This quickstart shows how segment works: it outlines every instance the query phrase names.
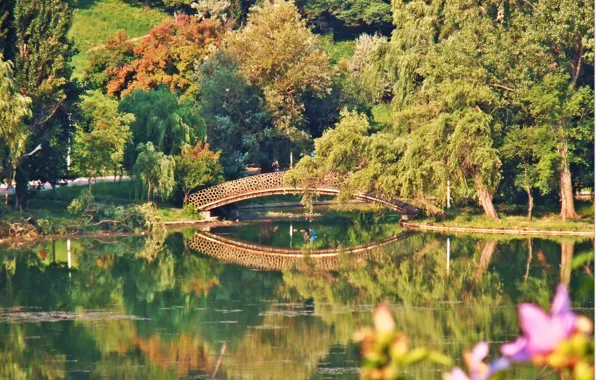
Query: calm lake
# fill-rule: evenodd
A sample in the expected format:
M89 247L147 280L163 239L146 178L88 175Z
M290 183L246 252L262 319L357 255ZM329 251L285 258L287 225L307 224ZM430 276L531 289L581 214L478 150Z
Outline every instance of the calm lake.
M352 340L357 328L371 324L371 312L379 302L388 301L395 311L399 328L409 334L411 346L427 346L457 358L481 339L491 342L491 355L496 358L499 344L516 338L518 331L516 303L529 301L547 307L559 282L568 283L574 308L580 313L594 318L594 296L593 269L575 265L572 257L593 251L593 240L551 240L534 238L457 236L402 231L397 222L399 215L380 211L318 211L320 215L309 219L283 212L290 219L259 220L202 231L195 229L170 230L165 236L49 240L28 245L0 245L0 378L90 378L168 379L173 378L263 379L358 378L359 350ZM440 367L425 365L411 368L406 377L420 379L441 378ZM533 368L520 368L511 378L529 378L538 374Z

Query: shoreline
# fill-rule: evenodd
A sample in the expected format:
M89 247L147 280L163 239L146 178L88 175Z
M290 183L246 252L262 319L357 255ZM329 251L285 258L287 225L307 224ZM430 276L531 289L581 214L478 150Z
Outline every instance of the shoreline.
M572 231L550 230L511 229L507 228L488 228L466 227L439 226L413 223L402 223L402 226L412 230L419 231L446 232L476 234L495 234L512 235L565 236L587 237L593 239L595 238L594 231Z
M564 236L589 238L595 240L595 232L587 231L536 230L524 229L490 228L464 227L441 226L410 223L400 223L403 227L413 231L449 233L474 234L490 234L532 236ZM145 231L139 232L122 232L98 231L87 233L55 234L27 236L17 236L0 238L0 244L10 243L15 244L24 244L49 239L86 238L106 238L130 236L141 236L153 234L150 232ZM201 230L208 230L213 227L246 224L246 220L233 221L205 220L180 220L176 221L169 221L163 222L165 228L170 229L188 226L197 226Z
M80 233L82 232L63 234L39 234L31 236L12 236L0 237L0 244L10 243L15 244L20 244L29 243L49 239L87 238L109 238L114 237L137 236L151 235L152 231L130 232L98 231L92 231L94 232ZM181 220L177 221L167 221L162 223L166 229L173 229L179 227L198 225L200 230L208 230L213 227L243 224L242 221L236 222L237 221L201 220Z

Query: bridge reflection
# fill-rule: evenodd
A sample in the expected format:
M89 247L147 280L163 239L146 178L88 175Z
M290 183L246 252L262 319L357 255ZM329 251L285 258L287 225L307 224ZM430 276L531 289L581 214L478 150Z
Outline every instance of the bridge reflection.
M405 232L380 241L356 246L331 249L287 249L248 243L208 232L196 232L191 240L186 242L187 246L196 251L219 259L225 262L267 270L280 271L294 267L300 269L310 268L327 271L333 271L345 267L342 262L341 257L349 257L349 263L356 263L367 260L377 253L379 249L405 239L413 234L409 232Z

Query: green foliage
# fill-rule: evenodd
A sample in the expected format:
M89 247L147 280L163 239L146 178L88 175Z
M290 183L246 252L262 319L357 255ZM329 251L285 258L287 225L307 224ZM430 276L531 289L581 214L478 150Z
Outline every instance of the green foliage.
M77 129L73 144L73 166L76 171L91 179L95 177L102 172L110 169L115 170L121 167L124 155L124 149L130 138L129 126L135 119L133 114L118 111L118 102L114 99L107 96L98 91L91 91L82 97L80 121L77 125Z
M16 38L14 42L15 48L15 79L23 94L32 98L33 119L31 125L34 133L41 123L52 117L55 110L66 98L66 87L69 81L71 73L70 60L72 56L72 42L68 39L67 35L72 23L73 6L74 0L16 0L13 13L13 22Z
M77 215L81 215L87 210L88 206L95 202L95 198L89 190L83 190L69 205L67 209L70 214Z
M330 86L333 73L330 66L328 57L317 38L307 28L294 4L280 0L264 2L262 6L251 7L247 25L226 39L225 49L238 63L241 71L251 84L255 84L262 88L267 106L278 129L291 136L295 142L306 143L310 137L304 132L298 129L303 122L304 99L309 93L320 97L331 91Z
M11 36L9 35L11 32L10 18L14 4L14 0L7 0L0 3L0 52L4 57L8 56L12 56L12 52L7 50L11 48L10 44Z
M201 92L200 103L200 109L209 129L208 140L213 148L222 152L221 158L225 178L236 178L243 173L245 164L257 163L266 168L285 151L288 149L288 137L274 129L270 114L266 107L264 98L262 93L256 85L251 85L239 69L237 64L230 56L223 54L217 54L202 65L199 75Z
M31 115L31 99L20 94L16 86L13 75L13 66L11 62L3 62L0 55L0 170L4 165L3 159L7 159L6 166L13 166L17 163L17 159L24 153L29 131L24 124L25 119Z
M142 143L151 142L156 149L168 155L179 154L183 145L193 145L206 137L205 123L193 105L188 101L179 101L176 96L163 86L156 90L146 91L137 90L122 99L118 107L121 112L131 113L136 117L130 127L132 134L132 139L126 150L124 161L126 169L131 170L137 159L137 146Z
M80 220L78 228L92 230L98 228L104 230L108 230L121 232L162 231L164 228L159 214L154 204L150 202L140 205L118 206L106 204L96 203L95 198L89 190L83 190L78 197L71 202L67 209L69 213Z
M588 84L592 59L593 14L584 3L549 1L512 7L490 2L479 8L460 1L431 1L415 0L393 2L393 20L396 28L389 42L380 37L361 37L348 67L352 92L365 97L368 104L393 95L392 126L384 125L367 139L364 147L351 158L350 183L360 190L372 189L388 195L423 200L430 196L445 204L447 183L451 182L451 197L456 203L475 196L487 215L494 219L498 217L492 198L499 190L503 176L502 166L517 179L509 181L532 196L532 188L539 188L543 194L555 194L558 187L561 194L563 218L576 218L573 202L571 164L576 174L580 167L592 168L591 154L593 137L593 92ZM338 168L326 167L327 171L346 173L343 161ZM552 25L570 25L547 33Z
M313 20L317 24L322 24L324 19L328 17L329 15L338 20L347 27L370 27L377 30L386 29L391 25L391 6L389 1L379 0L352 0L348 1L332 0L301 0L296 3L306 14L306 16L309 20ZM316 22L317 19L321 21Z
M363 34L356 41L354 53L349 61L348 68L350 75L350 79L355 87L354 91L358 92L369 103L373 103L378 102L391 93L391 88L392 84L384 70L379 62L390 45L386 37Z
M136 197L142 199L145 193L147 194L147 200L150 201L154 192L160 200L167 200L171 195L175 186L175 161L173 157L165 154L155 149L153 143L149 142L146 144L139 144L137 149L139 153L133 168L133 177L137 185Z

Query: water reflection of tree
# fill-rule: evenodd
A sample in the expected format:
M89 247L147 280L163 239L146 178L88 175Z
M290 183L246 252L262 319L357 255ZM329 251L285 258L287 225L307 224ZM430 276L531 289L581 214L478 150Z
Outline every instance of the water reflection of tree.
M539 261L527 267L527 240L515 240L511 239L485 240L468 237L460 237L451 240L451 260L447 265L445 238L427 235L417 235L400 243L381 255L374 255L363 267L332 273L288 271L284 273L284 281L290 292L295 291L303 298L312 298L316 305L325 304L355 306L363 304L375 304L385 299L400 306L396 312L398 325L407 332L418 345L428 344L442 346L444 351L459 357L461 347L470 346L479 340L491 337L506 339L515 332L517 321L516 303L524 302L548 303L557 284L567 278L582 277L581 273L571 274L565 265L570 259L565 250L565 244L553 241L535 241L537 248L545 254L554 267L561 261L562 274L546 270ZM336 313L321 313L325 317ZM445 338L458 344L448 344ZM336 321L327 321L333 326ZM586 300L578 300L580 304Z
M288 271L284 273L258 272L232 265L224 265L212 258L189 252L184 246L184 231L165 238L149 259L135 255L154 243L143 239L125 239L116 244L90 240L72 244L74 265L69 272L65 261L52 261L51 243L18 250L1 249L0 289L12 289L12 293L0 292L3 306L39 306L46 310L68 310L77 311L110 309L123 314L150 317L150 321L120 319L99 324L85 321L59 323L60 334L55 337L45 337L42 326L0 324L1 336L44 336L44 345L31 340L0 342L0 356L13 368L35 378L45 373L57 375L78 364L66 363L61 358L76 356L84 363L91 363L92 377L112 377L125 372L133 377L162 378L210 373L224 340L229 344L220 373L233 377L248 369L260 378L279 378L291 373L297 378L311 377L322 360L331 360L329 352L339 345L350 347L342 358L350 357L352 335L357 326L370 323L368 309L381 300L388 300L397 306L398 325L412 336L412 345L433 345L454 356L460 356L459 350L483 338L509 339L517 320L514 304L521 301L548 302L558 281L567 275L573 295L577 295L587 275L562 264L569 263L570 256L562 257L561 242L533 239L533 253L528 263L529 241L500 239L493 243L463 236L451 240L451 260L447 265L445 237L437 235L416 235L364 260L345 253L339 260L347 268L336 272ZM427 378L432 368L413 368L412 377ZM579 305L590 305L589 296L594 292L583 290L585 296L575 297ZM575 243L574 249L590 249L591 243ZM290 315L294 307L309 315ZM286 309L267 300L290 303ZM220 323L231 319L238 323ZM229 308L243 309L236 313Z
M0 378L5 379L27 379L50 378L61 378L65 376L65 365L66 358L64 354L53 354L45 347L34 344L30 344L26 338L36 333L36 326L28 325L2 324L0 327Z

